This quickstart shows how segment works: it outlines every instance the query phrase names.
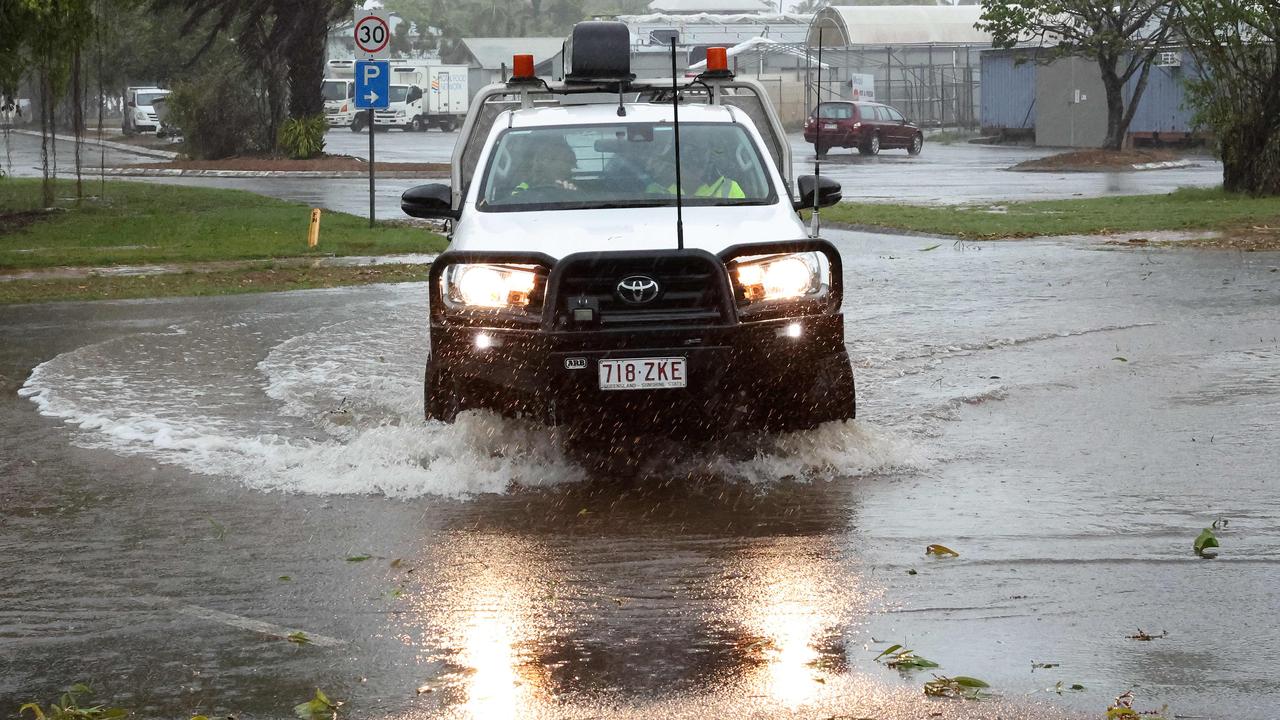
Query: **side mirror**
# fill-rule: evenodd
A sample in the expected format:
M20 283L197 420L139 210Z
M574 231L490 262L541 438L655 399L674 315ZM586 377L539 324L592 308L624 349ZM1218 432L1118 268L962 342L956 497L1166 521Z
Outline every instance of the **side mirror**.
M127 106L130 108L135 108L137 104L133 101L131 100L127 102Z
M401 207L403 212L411 217L430 219L458 219L460 212L452 209L452 195L449 185L435 183L416 186L405 191L401 198Z
M822 177L811 175L805 175L797 178L797 183L800 199L794 203L794 207L797 211L814 207L816 194L818 208L828 207L842 201L842 189L839 183L827 177Z

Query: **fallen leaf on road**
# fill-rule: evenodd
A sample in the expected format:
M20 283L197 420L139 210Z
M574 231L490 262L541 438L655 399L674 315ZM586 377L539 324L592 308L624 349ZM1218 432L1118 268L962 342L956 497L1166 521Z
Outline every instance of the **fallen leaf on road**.
M933 555L937 557L959 557L959 553L941 544L929 544L926 549L926 555Z
M1203 558L1212 558L1218 555L1219 542L1212 528L1204 528L1194 541L1193 548L1196 554Z

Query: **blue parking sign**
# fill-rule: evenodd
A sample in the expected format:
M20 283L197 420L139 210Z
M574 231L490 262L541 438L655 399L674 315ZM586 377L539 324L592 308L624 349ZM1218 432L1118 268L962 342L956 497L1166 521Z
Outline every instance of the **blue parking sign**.
M389 63L385 61L356 61L355 66L355 108L360 109L384 109L388 107L389 85Z

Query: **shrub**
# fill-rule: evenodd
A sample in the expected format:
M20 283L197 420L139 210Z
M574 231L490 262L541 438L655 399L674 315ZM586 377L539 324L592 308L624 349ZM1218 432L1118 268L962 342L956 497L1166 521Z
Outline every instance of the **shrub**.
M325 116L321 113L305 118L290 118L282 124L277 143L280 150L293 159L307 159L317 156L324 150L327 127Z
M267 121L261 114L258 89L240 61L230 60L210 65L207 71L177 84L168 101L171 119L182 131L188 152L195 158L217 159L264 149L262 140Z

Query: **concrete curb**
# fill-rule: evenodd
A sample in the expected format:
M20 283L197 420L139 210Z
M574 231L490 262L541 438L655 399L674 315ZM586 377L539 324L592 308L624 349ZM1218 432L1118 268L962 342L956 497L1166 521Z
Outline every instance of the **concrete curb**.
M159 159L173 160L179 157L179 153L136 146L125 143L114 142L86 136L79 139L82 144L94 145L116 150L128 152L146 157L151 157ZM37 131L15 129L10 132L37 137L42 135ZM69 142L76 142L76 137L68 135L56 134L52 136L57 140Z
M316 178L341 179L368 178L368 171L328 171L324 170L310 171L295 170L289 171L212 170L165 168L134 168L125 166L104 168L102 172L109 176L134 177L201 177L224 178ZM426 171L417 172L409 171L378 171L375 176L379 178L428 179L440 179L448 176L438 172Z
M1198 167L1199 163L1189 160L1180 160L1176 161L1169 161L1146 163L1135 164L1131 166L1133 170L1137 171L1167 169L1177 168Z
M1044 168L1024 168L1010 167L1005 170L1012 172L1043 173L1097 173L1120 172L1145 171L1199 167L1201 163L1191 160L1178 160L1135 164L1106 168L1078 167Z

